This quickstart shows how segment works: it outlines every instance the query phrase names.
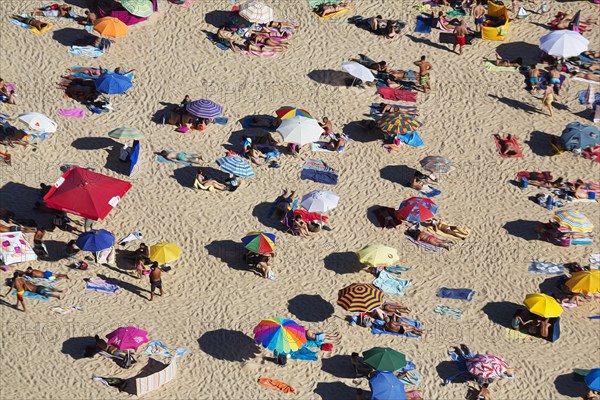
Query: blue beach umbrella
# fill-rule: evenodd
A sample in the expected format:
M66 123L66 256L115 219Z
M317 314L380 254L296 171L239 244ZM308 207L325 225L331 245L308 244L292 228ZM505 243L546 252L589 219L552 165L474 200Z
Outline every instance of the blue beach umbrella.
M128 91L133 85L129 77L112 72L101 75L95 82L97 90L103 93L111 95L114 94L122 94Z
M372 393L371 400L405 400L407 399L405 391L404 384L395 376L393 372L378 372L369 380L369 384Z
M585 378L585 382L589 388L596 391L600 391L600 368L596 368L591 370Z
M137 164L139 159L140 149L140 143L138 140L134 140L132 148L132 152L130 156L130 161L129 176L131 176L132 175Z
M255 175L252 168L245 160L238 156L228 156L217 160L216 162L219 167L223 170L229 173L239 177L251 177Z
M187 104L186 109L189 113L195 116L200 118L204 118L208 119L217 117L222 114L222 107L216 103L210 100L205 99L201 99Z
M109 248L114 245L115 237L109 232L105 230L101 229L99 230L93 230L81 234L76 241L76 244L81 250L95 252L104 250Z

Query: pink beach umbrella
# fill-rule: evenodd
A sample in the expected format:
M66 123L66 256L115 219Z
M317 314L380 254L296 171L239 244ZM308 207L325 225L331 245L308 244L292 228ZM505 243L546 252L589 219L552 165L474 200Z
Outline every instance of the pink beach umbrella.
M108 340L107 344L116 347L120 350L134 350L143 344L148 342L147 331L131 326L121 327L105 336Z

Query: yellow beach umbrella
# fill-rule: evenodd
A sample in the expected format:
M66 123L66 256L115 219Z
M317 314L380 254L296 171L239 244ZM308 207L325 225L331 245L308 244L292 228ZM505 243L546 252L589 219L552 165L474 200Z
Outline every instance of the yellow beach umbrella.
M577 293L591 294L593 293L600 292L600 270L596 270L592 271L583 271L572 274L574 275L566 283L566 285L572 292Z
M558 317L563 313L563 309L557 301L553 297L543 294L537 293L539 294L531 294L527 295L523 303L527 307L531 313L541 316L545 318L551 318Z
M369 245L360 250L356 253L361 263L371 267L390 266L395 265L399 260L399 256L396 249L379 244L375 245Z
M161 242L150 247L150 259L159 263L167 263L175 261L182 253L182 251L176 244L172 243Z

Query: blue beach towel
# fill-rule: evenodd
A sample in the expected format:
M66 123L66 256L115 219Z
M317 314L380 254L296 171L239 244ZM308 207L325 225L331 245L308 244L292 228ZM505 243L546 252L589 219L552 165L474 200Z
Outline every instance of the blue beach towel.
M461 300L471 301L476 292L474 290L466 288L455 288L457 289L441 287L437 294L438 297L445 298Z
M415 32L420 33L430 33L432 30L432 23L433 19L431 17L427 17L420 15L416 17L416 23Z
M321 160L308 159L302 168L301 175L301 179L306 180L310 180L321 183L334 185L337 184L338 176L336 171Z
M226 125L228 122L228 118L226 117L216 117L215 119L214 117L214 122L221 125Z
M180 357L186 354L189 350L186 348L181 347L173 349L162 342L158 340L155 340L147 344L148 345L146 349L145 354L152 356L156 356L157 355L172 358Z
M403 135L399 135L400 141L411 146L416 147L424 146L425 145L418 133L419 132L414 131Z
M421 191L419 192L429 198L434 197L442 193L441 190L434 188L433 188L429 191Z
M420 338L420 336L412 333L401 334L393 332L385 331L383 328L386 322L378 320L373 320L373 323L371 331L374 334L387 334L397 336L404 336L412 338ZM421 328L421 324L419 321L410 319L404 317L399 320L404 322L416 328Z
M42 300L49 300L50 298L34 292L25 291L24 293L24 297L27 298ZM16 295L17 291L15 290L13 290L13 294Z
M230 46L220 42L216 36L210 35L208 38L210 42L212 42L215 46L221 50L225 51L230 49Z
M313 352L304 346L303 347L296 351L290 352L290 355L291 359L304 360L312 361L316 361L318 360L317 356L317 352Z
M392 266L384 267L384 270L388 272L388 273L399 274L402 272L408 271L412 269L411 268L398 265L396 266Z
M373 284L384 292L390 294L397 294L403 297L405 288L411 285L410 281L397 277L393 276L388 272L385 269L380 272L378 277L373 282Z
M74 55L93 58L97 58L104 54L104 51L92 46L71 46L71 47L72 48L68 49L68 52Z

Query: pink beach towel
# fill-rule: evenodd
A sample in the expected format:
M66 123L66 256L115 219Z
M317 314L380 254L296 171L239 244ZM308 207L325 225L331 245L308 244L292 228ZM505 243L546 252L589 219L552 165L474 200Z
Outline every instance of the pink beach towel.
M78 108L66 109L60 108L57 112L58 115L63 117L72 118L84 118L85 116L85 110Z
M260 53L253 51L242 50L241 53L248 56L265 57L274 57L278 54L275 52L264 52Z
M417 92L413 92L397 89L382 86L377 88L377 92L385 99L399 101L416 102Z

